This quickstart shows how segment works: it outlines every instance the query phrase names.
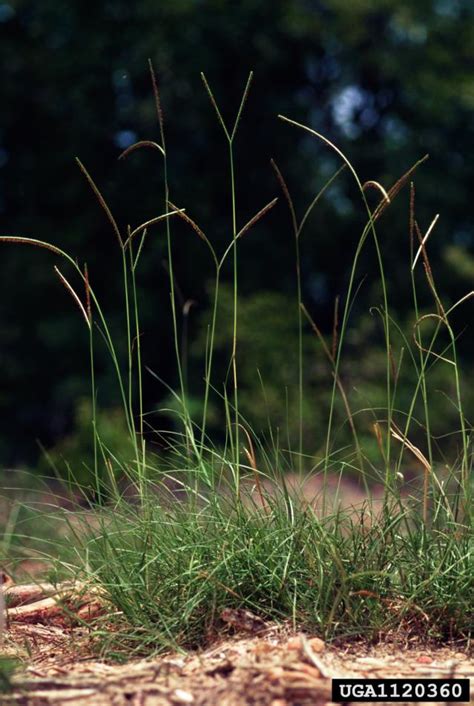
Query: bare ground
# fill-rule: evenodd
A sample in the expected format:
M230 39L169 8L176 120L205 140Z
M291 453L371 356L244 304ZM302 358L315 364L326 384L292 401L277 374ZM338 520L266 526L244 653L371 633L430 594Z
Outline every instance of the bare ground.
M0 696L0 705L13 704L32 706L175 706L179 704L233 706L318 706L331 703L331 677L393 678L466 677L474 681L474 660L465 649L450 647L423 647L414 640L396 644L387 642L373 647L359 642L340 646L327 646L319 639L293 633L288 627L268 625L256 634L241 632L229 634L235 627L220 636L205 650L186 654L172 653L156 658L132 660L119 665L104 657L98 659L95 641L87 628L31 623L10 622L1 652L22 659L23 667L13 679L13 693ZM470 694L474 698L474 682Z

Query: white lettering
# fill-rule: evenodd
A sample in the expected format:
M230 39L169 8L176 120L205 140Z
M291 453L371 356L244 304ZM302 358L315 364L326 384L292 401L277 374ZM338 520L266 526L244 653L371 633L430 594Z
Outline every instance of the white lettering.
M342 699L343 698L348 700L351 694L351 684L339 684L339 688Z
M400 698L400 694L398 690L398 684L394 682L392 682L391 685L391 695L390 693L391 698Z
M449 684L446 684L446 683L442 685L440 689L440 694L443 699L448 699L450 695L450 688Z
M415 685L415 696L420 699L425 696L425 688L423 683L418 683L416 684Z
M374 686L370 684L367 684L365 694L364 693L365 698L370 699L368 698L373 699L377 698L377 694Z

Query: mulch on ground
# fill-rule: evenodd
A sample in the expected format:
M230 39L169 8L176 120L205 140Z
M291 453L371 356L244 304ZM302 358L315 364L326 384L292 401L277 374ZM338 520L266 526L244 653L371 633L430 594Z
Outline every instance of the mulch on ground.
M423 647L415 642L396 645L387 643L374 646L355 643L337 647L324 645L320 639L293 633L287 626L268 625L254 633L224 634L205 650L188 654L172 653L156 658L138 659L122 664L113 663L105 657L98 660L96 642L87 628L33 623L11 622L4 640L3 653L19 657L25 666L13 679L13 693L0 695L0 705L13 704L28 706L176 706L180 704L231 706L315 706L331 703L331 678L336 677L368 677L372 678L403 677L416 678L469 677L474 681L474 661L466 650L444 647Z

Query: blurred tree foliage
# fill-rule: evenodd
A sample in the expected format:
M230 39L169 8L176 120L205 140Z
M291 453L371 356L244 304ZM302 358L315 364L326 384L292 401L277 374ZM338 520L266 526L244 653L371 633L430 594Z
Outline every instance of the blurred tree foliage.
M91 420L92 412L90 399L84 398L77 402L73 423L73 433L63 437L39 460L38 468L42 476L49 477L53 470L56 477L68 479L75 486L79 487L83 498L91 497L97 491L97 482L94 471L94 452L93 437L91 433ZM127 428L122 408L114 408L98 414L97 427L104 453L109 463L106 473L103 461L103 455L99 452L100 469L104 469L104 484L101 491L106 494L112 481L122 475L122 471L134 462L134 450Z
M95 3L13 0L0 3L0 232L51 240L89 264L92 282L102 298L115 330L123 325L119 261L113 234L72 158L79 156L100 184L121 226L136 224L163 211L162 164L152 152L142 151L117 164L119 151L137 139L158 138L147 63L150 56L159 76L166 122L172 199L194 217L221 250L231 237L226 146L198 74L205 71L227 118L233 115L249 70L255 70L255 79L236 143L238 218L242 224L280 189L268 164L273 156L285 175L299 212L338 165L335 155L317 141L276 120L280 112L322 131L348 154L364 180L377 179L387 187L426 152L431 158L417 173L417 215L424 230L436 211L443 214L428 249L441 291L452 303L471 286L474 243L470 198L474 182L474 165L470 157L474 131L474 7L471 0L289 0L225 2L218 0L100 0ZM1 250L0 345L0 457L3 465L35 460L36 437L47 445L70 430L73 404L88 391L88 345L83 323L52 273L52 254L6 245ZM364 217L351 176L344 174L318 208L301 240L305 304L326 333L330 331L335 296L344 294L353 253ZM280 318L294 292L293 240L285 202L281 202L241 243L241 286L249 312L266 309L259 336L268 331L269 351L260 338L253 345L272 373L285 349L276 350L294 324ZM169 289L163 228L150 234L140 270L145 362L171 384L176 380L169 324ZM184 299L197 301L189 319L189 334L193 339L207 305L206 285L211 271L204 247L183 223L173 223L177 283ZM408 195L406 189L379 224L389 267L390 291L401 320L408 316ZM358 282L367 276L357 298L356 314L380 303L374 255L368 248L358 273ZM98 361L99 398L104 406L115 406L118 397L105 350ZM150 377L147 387L147 408L154 408L165 392ZM199 381L202 371L192 357L189 377ZM458 313L461 321L472 318L472 303ZM465 332L463 344L467 361L474 350ZM432 304L428 290L422 305Z

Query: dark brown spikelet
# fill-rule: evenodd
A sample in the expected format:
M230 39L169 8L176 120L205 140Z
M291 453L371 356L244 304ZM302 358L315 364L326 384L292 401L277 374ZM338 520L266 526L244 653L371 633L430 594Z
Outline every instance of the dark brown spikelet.
M156 111L160 129L161 136L163 142L164 130L164 120L160 97L157 80L152 61L149 59L148 61L152 84L155 103ZM163 143L163 149L166 147Z
M76 303L85 321L89 328L91 327L91 323L85 308L81 301L79 297L72 286L58 268L54 265L54 269L60 281L68 292L69 292L73 299Z
M231 141L233 140L236 134L237 130L241 117L243 109L247 100L250 88L253 78L253 71L250 71L244 91L242 97L241 101L234 124L231 137Z
M416 220L414 220L414 226L420 245L424 268L427 281L435 300L438 310L439 315L441 316L443 320L446 320L446 316L444 308L436 289L433 274L427 252L425 240L423 237L418 224Z
M292 223L295 234L298 232L298 227L295 208L288 187L284 178L278 166L273 158L269 161L274 171L283 193L288 204L291 215Z
M189 217L183 210L181 210L174 204L170 201L167 201L169 207L173 209L179 217L191 226L201 239L207 242L207 239L204 233L194 220Z
M19 244L25 244L34 246L49 250L54 253L63 256L66 254L62 250L55 246L49 243L31 238L27 237L19 236L0 236L0 242L12 243Z
M257 222L269 211L274 207L278 200L278 197L277 197L267 204L250 219L243 227L236 236L237 239L242 236L246 232Z
M424 163L429 158L428 154L419 160L397 180L397 182L388 190L387 195L391 203L393 200L406 183L407 181L420 165ZM374 221L381 216L384 211L391 204L384 198L375 210L373 214L373 219Z
M159 150L164 155L164 149L157 143L153 141L149 140L143 140L133 144L128 147L119 155L118 160L123 159L133 152L139 149L146 148L150 148Z
M113 214L104 197L88 171L81 161L76 157L76 161L81 171L85 177L96 198L106 215L113 229L121 248L123 248L123 243L121 233Z

